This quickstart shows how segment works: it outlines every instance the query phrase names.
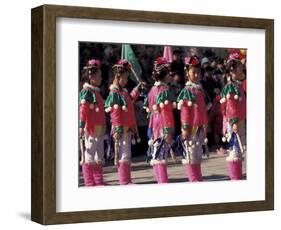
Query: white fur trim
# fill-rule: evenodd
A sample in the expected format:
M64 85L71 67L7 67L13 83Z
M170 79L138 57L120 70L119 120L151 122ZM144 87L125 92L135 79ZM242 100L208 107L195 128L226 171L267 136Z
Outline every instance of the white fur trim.
M160 108L164 108L164 103L160 102L162 103L159 104Z
M166 105L170 102L167 100L165 100L164 103Z
M108 113L112 111L112 107L111 106L107 108L106 107L105 112L107 112Z
M119 105L118 104L114 104L113 108L114 106L114 109L118 109L119 107Z
M237 156L237 155L235 151L231 151L230 150L229 155L226 159L226 161L230 162L233 161L237 161L241 159Z
M148 144L149 146L153 144L153 140L151 138L148 142Z
M226 98L224 97L220 99L220 102L221 104L226 102Z
M192 106L192 101L188 101L188 106Z
M122 109L123 111L127 112L128 110L128 108L124 105L123 104Z
M182 164L185 165L190 163L189 160L185 159L182 159Z
M239 98L240 97L236 94L234 97L235 100L238 100Z
M167 164L167 161L165 160L159 160L153 159L150 161L150 165L152 166L158 164Z

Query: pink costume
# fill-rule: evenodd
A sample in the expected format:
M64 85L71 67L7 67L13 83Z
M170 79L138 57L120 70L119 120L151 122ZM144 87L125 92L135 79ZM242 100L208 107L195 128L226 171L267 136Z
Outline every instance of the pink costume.
M229 149L229 155L227 159L230 176L231 179L242 179L242 163L243 159L242 155L246 148L246 97L244 91L242 82L238 81L229 81L223 89L221 94L222 98L221 100L222 108L224 119L226 123L226 127L224 128L223 132L225 136L222 141L230 142L233 133L232 128L232 123L237 123L238 126L237 141L239 141L240 147L242 153L238 153L237 148L233 148Z
M173 136L174 130L173 105L173 96L167 84L161 81L156 81L154 85L149 92L148 97L144 104L144 107L148 113L149 119L148 135L149 141L148 157L151 159L150 163L153 167L154 174L156 179L158 183L168 183L167 162L168 154L172 146L163 138L167 134ZM155 62L154 71L158 74L164 76L169 74L169 65L166 59L160 56Z
M84 128L85 134L85 161L82 165L82 170L84 181L86 186L104 185L103 179L103 175L102 165L104 162L104 149L105 127L106 123L105 120L105 116L102 96L100 94L100 89L89 84L85 83L81 91L80 96L80 128Z
M182 89L177 99L178 105L178 109L181 110L181 124L183 129L187 129L189 132L189 138L183 141L182 146L184 151L181 152L182 158L182 162L186 168L186 172L190 182L198 181L202 180L201 166L202 154L202 145L207 142L206 135L206 130L208 122L207 116L207 112L205 100L205 94L203 89L200 83L195 83L188 81L184 89Z
M226 126L223 131L226 137L223 137L223 141L229 142L229 155L226 159L228 163L228 166L231 179L242 179L242 168L243 154L246 148L246 105L245 86L242 81L236 80L231 80L223 87L221 94L221 98L222 110ZM239 62L243 57L240 50L233 49L229 56L229 61L235 62ZM237 125L238 129L235 133L232 129L233 124Z
M111 131L112 136L116 132L120 133L121 137L118 142L119 149L118 150L118 165L119 181L121 185L130 184L131 182L131 145L132 139L137 133L137 126L135 116L134 106L133 104L137 99L139 95L138 89L140 85L134 88L130 94L128 93L127 89L119 87L115 85L111 85L109 95L106 100L105 105L105 111L110 113L111 122L112 126Z

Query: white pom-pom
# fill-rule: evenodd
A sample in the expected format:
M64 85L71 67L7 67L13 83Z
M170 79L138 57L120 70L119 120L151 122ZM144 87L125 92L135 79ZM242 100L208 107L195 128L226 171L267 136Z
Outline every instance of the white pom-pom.
M226 98L224 97L220 99L220 102L221 104L226 102Z
M165 100L164 103L166 105L170 102L167 100Z
M148 144L150 147L153 143L153 140L151 138L148 142Z
M86 102L85 98L84 100L83 98L80 102L81 104L85 104Z
M190 146L194 143L190 140L189 143Z
M162 103L159 104L160 108L164 108L164 103L160 102Z
M188 101L188 106L192 106L192 101Z
M132 145L135 145L136 144L136 140L133 138L131 141Z
M208 142L208 138L205 138L204 141L206 144Z
M97 112L99 112L99 108L97 106L95 110Z
M238 100L239 96L236 94L234 97L235 100Z
M120 107L119 106L118 104L114 104L113 108L114 106L114 110L115 108L116 110Z
M112 111L112 107L110 105L109 107L105 109L105 113L106 112L108 113Z
M183 104L184 101L181 99L178 104L180 105L184 105Z
M150 112L149 108L146 108L146 112L149 113Z
M138 136L136 140L138 144L139 143L141 142L141 138L139 137Z
M152 106L153 110L157 110L157 105L155 104Z
M94 104L90 104L89 108L92 109L94 109Z
M177 103L175 102L173 102L173 108L177 108Z
M196 143L197 147L199 144L198 140Z
M226 142L226 137L222 137L222 141L225 142Z
M122 142L124 146L125 144L126 146L126 141L125 140Z
M181 110L181 105L179 103L177 106L178 111L179 110Z
M228 99L232 96L229 94L227 94L226 97Z
M128 110L126 106L124 105L123 104L122 109L123 111L127 112Z

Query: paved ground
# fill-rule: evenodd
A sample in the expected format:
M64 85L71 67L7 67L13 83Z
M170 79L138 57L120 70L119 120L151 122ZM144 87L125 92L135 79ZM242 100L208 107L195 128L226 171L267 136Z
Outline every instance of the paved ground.
M210 153L210 157L202 162L202 172L204 181L212 181L229 180L226 161L226 156L220 156L215 153ZM140 184L147 184L156 183L153 174L152 167L145 162L145 156L139 156L133 158L132 169L132 177L133 183ZM187 180L183 165L182 165L180 160L178 157L178 161L175 163L169 158L168 173L169 179L169 183L182 182L186 182ZM110 185L118 185L117 167L113 165L113 162L109 162L104 168L104 181ZM246 163L244 160L243 165L243 178L246 179L245 168ZM83 180L80 172L80 177L79 186L83 186Z

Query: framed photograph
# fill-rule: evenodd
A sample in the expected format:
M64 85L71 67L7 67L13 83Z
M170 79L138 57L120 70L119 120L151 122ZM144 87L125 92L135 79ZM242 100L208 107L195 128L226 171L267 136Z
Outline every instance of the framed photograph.
M270 19L248 18L110 9L52 5L44 5L32 9L32 187L31 220L43 224L55 224L194 215L267 210L274 210L274 21Z

